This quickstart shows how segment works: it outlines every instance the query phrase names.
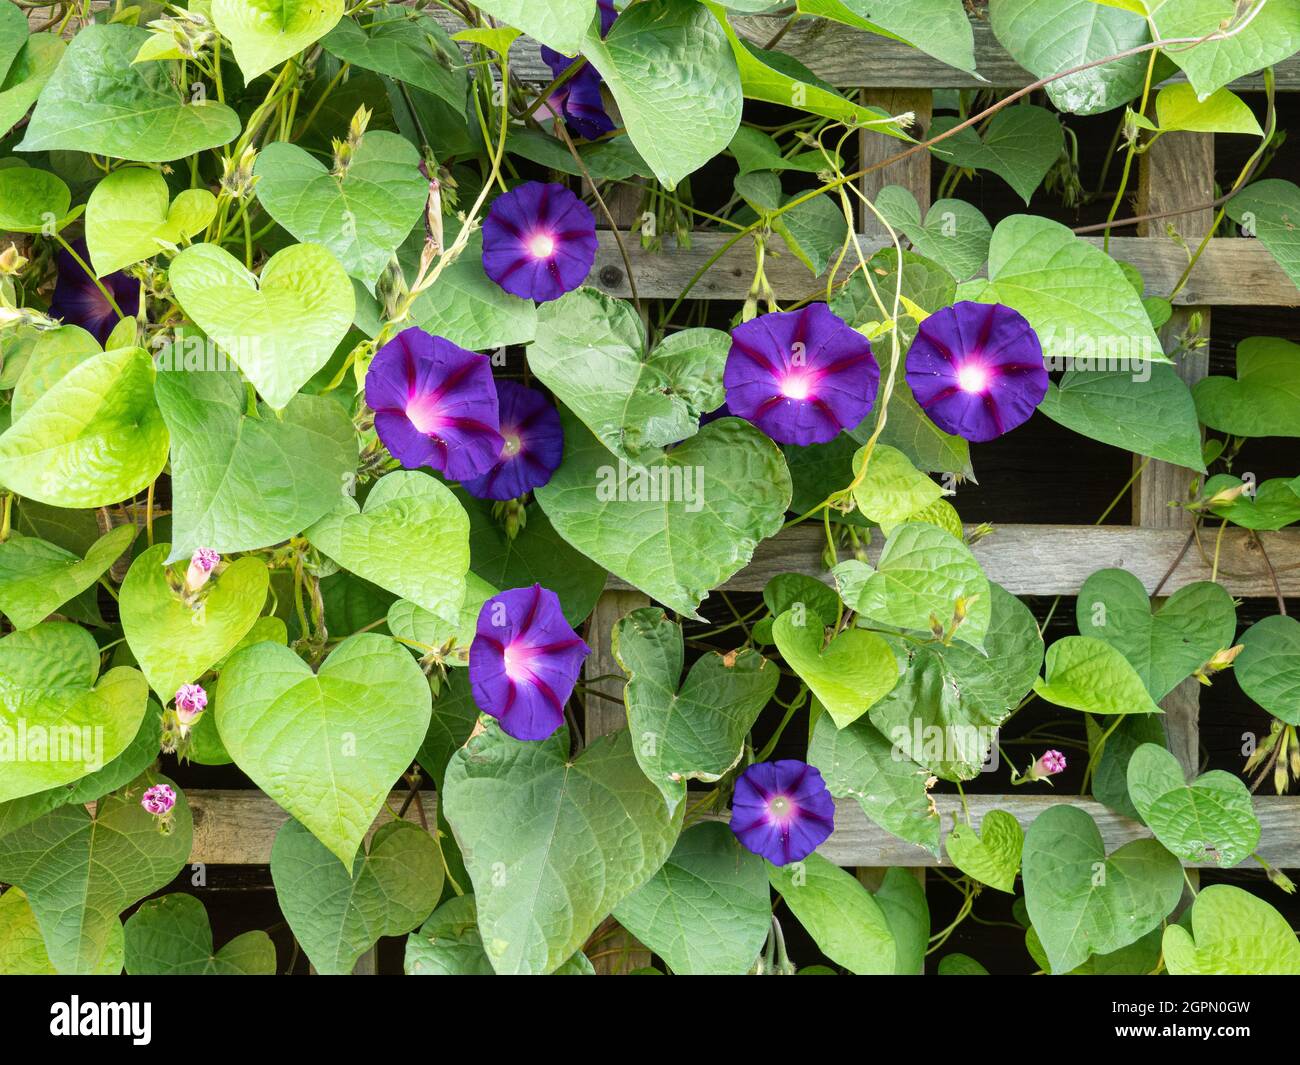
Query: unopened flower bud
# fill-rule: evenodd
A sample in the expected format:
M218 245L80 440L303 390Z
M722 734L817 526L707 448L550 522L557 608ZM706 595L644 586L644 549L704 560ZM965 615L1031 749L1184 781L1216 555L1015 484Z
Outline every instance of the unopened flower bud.
M0 275L11 276L18 274L26 265L29 260L18 251L16 245L11 244L0 253Z
M223 171L220 181L220 188L236 200L243 200L249 196L258 180L253 171L257 156L256 150L249 146L241 155L238 160L227 159L223 161Z
M197 721L207 707L208 697L204 688L197 684L185 684L178 689L175 696L175 706L176 716L183 732L188 731Z
M1048 780L1053 776L1063 772L1067 765L1066 757L1060 752L1054 749L1047 751L1032 763L1024 775L1013 783Z

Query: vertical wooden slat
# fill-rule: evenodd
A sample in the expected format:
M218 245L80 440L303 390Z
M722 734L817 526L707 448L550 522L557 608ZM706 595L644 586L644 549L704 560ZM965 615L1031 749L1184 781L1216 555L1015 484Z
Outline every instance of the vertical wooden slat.
M1214 200L1214 136L1209 134L1174 133L1161 136L1140 158L1138 213L1160 212ZM1191 516L1183 509L1168 506L1169 502L1185 500L1192 471L1168 463L1151 461L1139 478L1133 490L1133 523L1140 526L1162 528L1191 528ZM1162 701L1170 748L1188 775L1196 772L1199 760L1198 716L1199 684L1188 678ZM1143 224L1139 235L1158 239L1170 227L1194 247L1213 222L1213 210L1204 209ZM1208 337L1210 316L1208 307L1175 307L1171 320L1160 333L1165 349L1172 349L1177 337L1186 332L1193 314L1201 315L1203 336ZM1180 355L1176 367L1179 375L1191 385L1208 374L1208 347Z
M923 219L931 203L931 154L927 151L917 153L863 177L860 186L863 195L873 200L886 185L899 185L909 190L916 198ZM933 110L933 95L931 91L914 89L882 90L869 89L862 92L862 102L892 115L912 113L915 120L909 131L915 136L930 126ZM882 134L864 130L860 139L861 166L865 168L898 152L900 141ZM860 213L861 231L872 236L883 236L887 232L872 212L863 204ZM856 870L857 878L874 892L878 887L887 869L874 867L863 867ZM913 871L924 892L926 885L925 868L917 868ZM919 974L924 974L924 963Z

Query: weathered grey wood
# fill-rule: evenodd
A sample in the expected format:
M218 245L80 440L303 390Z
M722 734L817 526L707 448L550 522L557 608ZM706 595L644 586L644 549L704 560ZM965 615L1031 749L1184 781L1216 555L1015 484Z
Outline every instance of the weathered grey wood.
M930 205L931 165L932 157L929 152L917 152L898 162L864 176L859 185L864 196L873 201L883 187L890 185L900 185L910 190L917 199L923 218ZM927 89L867 89L862 92L862 102L892 115L913 114L914 120L908 131L917 136L929 127L933 111L933 93ZM860 135L860 170L879 163L899 153L899 140L866 128ZM882 240L887 237L887 232L871 210L862 204L860 212L862 232Z
M1007 525L998 526L972 549L989 577L1016 595L1075 595L1088 575L1106 566L1124 568L1135 574L1152 593L1184 545L1187 535L1180 530L1144 529L1122 526ZM750 565L721 586L728 591L761 591L771 577L784 572L797 572L830 581L821 561L825 533L812 525L793 528L759 544ZM1231 594L1246 597L1271 597L1274 591L1258 549L1244 530L1231 529L1223 535L1219 580ZM1261 534L1285 595L1300 595L1300 530ZM1211 567L1193 545L1161 589L1167 595L1190 582L1209 579ZM608 587L627 589L631 586L612 576ZM873 561L878 555L878 544L867 550Z
M1194 133L1170 133L1157 139L1140 158L1138 213L1157 213L1208 202L1214 198L1214 135ZM1191 515L1185 509L1168 506L1171 501L1185 501L1195 471L1162 462L1148 463L1133 488L1133 521L1138 526L1187 530L1192 526ZM1200 684L1189 677L1160 702L1166 713L1164 724L1171 749L1187 773L1195 774L1199 761L1198 725ZM1204 209L1144 224L1138 231L1142 237L1173 231L1194 247L1213 224L1214 211ZM1200 333L1208 343L1210 324L1209 307L1179 306L1160 334L1164 350L1172 352L1197 319L1201 320ZM1208 345L1185 353L1177 360L1177 373L1191 385L1209 374Z
M260 791L193 789L185 794L196 823L191 863L267 865L276 833L288 815ZM839 800L836 805L836 831L819 851L828 859L846 867L868 865L914 867L948 865L924 849L903 841L868 820L855 800ZM967 795L971 816L978 823L992 809L1008 810L1026 827L1045 809L1063 803L1080 807L1096 819L1108 851L1132 840L1151 837L1147 827L1118 815L1092 799L1028 791L1007 795ZM1258 853L1272 864L1284 868L1300 868L1300 797L1259 796L1253 801L1264 831ZM951 828L954 814L960 814L960 799L955 795L935 795L944 834ZM422 796L431 825L437 795L430 791ZM406 794L394 791L390 801L398 806ZM392 818L385 811L377 821L375 827ZM406 819L419 823L412 808Z
M1300 306L1300 291L1259 242L1248 238L1216 238L1211 241L1175 302L1181 305L1248 306ZM625 242L641 298L676 299L693 277L730 238L714 232L695 232L691 248L659 253L642 250L637 240ZM1186 252L1173 241L1163 237L1112 238L1111 255L1136 267L1145 277L1150 295L1168 295L1187 264ZM754 274L754 245L746 236L725 253L689 292L689 299L744 301ZM817 279L787 250L778 236L770 237L766 274L778 297L787 301L825 290L825 279ZM624 265L611 233L601 231L600 246L587 282L613 296L630 297ZM862 240L863 252L868 256L885 245L882 239L868 236ZM857 265L855 255L849 255L842 266L844 274ZM1090 242L1100 247L1100 237L1085 237Z

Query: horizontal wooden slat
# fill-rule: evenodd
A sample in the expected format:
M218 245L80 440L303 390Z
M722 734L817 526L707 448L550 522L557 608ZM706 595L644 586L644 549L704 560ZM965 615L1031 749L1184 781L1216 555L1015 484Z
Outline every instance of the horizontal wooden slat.
M1187 534L1184 530L1112 526L999 525L972 549L988 576L1016 595L1076 595L1084 580L1096 570L1111 567L1127 569L1140 579L1148 591L1152 593L1184 546ZM749 566L722 585L723 591L760 592L774 574L796 572L830 582L821 560L825 541L821 525L813 521L760 543ZM1233 530L1224 533L1220 554L1219 582L1233 595L1243 597L1272 597L1274 589L1258 547L1243 530ZM1284 595L1300 595L1300 529L1260 534ZM1161 588L1166 596L1188 583L1210 579L1211 567L1193 545ZM880 552L881 542L879 537L867 552L873 562ZM625 590L632 586L613 576L608 587Z
M288 815L268 797L257 791L193 789L185 793L194 819L194 840L190 862L218 865L255 865L269 863L274 837ZM949 865L922 848L903 841L871 822L854 800L839 800L836 804L836 830L819 851L830 860L845 867L869 865L914 867ZM1063 803L1078 806L1091 815L1099 826L1108 852L1128 842L1152 836L1147 827L1118 815L1093 799L1024 792L1010 795L970 795L966 799L977 826L989 810L1000 809L1013 813L1025 828L1048 807ZM1254 804L1264 830L1258 852L1270 863L1281 868L1300 868L1300 798L1257 797ZM954 813L960 813L960 800L955 795L936 795L944 835L952 826ZM429 792L421 794L426 816L432 824L436 794ZM405 794L393 792L389 803L399 809ZM406 819L419 823L413 805ZM386 810L374 827L392 819Z
M1300 290L1258 241L1247 238L1216 238L1211 240L1184 288L1176 295L1176 304L1199 306L1300 306ZM694 233L690 249L672 247L660 253L643 250L636 238L623 238L641 298L677 299L695 275L730 238L713 232ZM1182 246L1162 237L1113 237L1110 243L1111 256L1139 268L1146 281L1147 295L1164 296L1171 291L1187 265L1187 253ZM744 301L753 278L755 262L754 242L747 236L727 251L690 290L689 299ZM816 279L777 236L772 236L765 265L766 275L778 297L786 301L825 292L826 278ZM612 233L600 231L600 247L588 282L610 295L630 297L624 262ZM863 254L869 256L886 245L881 239L862 237ZM858 264L852 247L842 269L846 273ZM1092 244L1101 247L1101 237L1085 237Z

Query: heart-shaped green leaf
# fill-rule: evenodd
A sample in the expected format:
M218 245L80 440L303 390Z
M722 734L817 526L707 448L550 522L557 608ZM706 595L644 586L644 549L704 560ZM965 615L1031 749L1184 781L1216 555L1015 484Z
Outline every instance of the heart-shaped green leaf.
M479 976L494 975L494 971L483 945L478 926L477 906L473 895L462 895L450 899L437 908L420 929L408 937L403 971L408 975L452 975ZM553 975L594 975L594 969L584 954L578 952L556 969Z
M1248 9L1249 17L1231 0L1143 0L1151 14L1151 24L1157 39L1184 39L1197 42L1194 47L1168 49L1168 56L1182 68L1199 96L1203 98L1240 77L1271 65L1295 53L1300 47L1300 7L1292 0L1274 0Z
M38 97L57 67L65 49L65 42L54 33L43 33L30 36L20 49L6 73L0 72L0 135L6 134L21 120Z
M1243 648L1233 665L1236 678L1243 692L1279 720L1293 725L1300 724L1300 622L1289 616L1277 615L1262 619L1245 632L1240 641Z
M455 623L450 622L405 599L398 599L388 608L387 623L392 634L402 639L412 640L431 648L446 648L445 659L448 665L467 665L470 647L475 637L478 617L485 601L503 590L484 581L471 571L466 574L466 595Z
M1158 926L1177 904L1183 889L1182 869L1177 859L1154 840L1138 840L1124 845L1107 857L1099 829L1085 810L1066 804L1051 807L1036 818L1026 834L1021 863L1027 911L1055 973L1069 972L1095 954L1107 954L1133 943Z
M572 415L564 411L565 459L548 485L538 489L535 496L559 534L582 553L673 610L695 619L702 600L748 563L759 541L778 532L792 495L789 475L779 448L749 423L728 417L709 423L695 436L640 469L623 465Z
M43 394L0 436L0 476L7 487L25 497L62 508L91 508L117 503L144 489L166 466L169 437L154 398L154 367L148 353L138 348L118 348L83 360Z
M1001 810L991 810L983 817L978 834L974 828L960 821L946 837L944 843L948 856L955 866L973 879L1007 893L1013 893L1016 877L1019 870L1024 839L1024 834L1016 818L1011 814Z
M1190 912L1190 930L1181 923L1168 926L1164 931L1163 948L1165 963L1171 975L1300 975L1300 944L1287 919L1268 903L1237 887L1225 884L1213 884L1204 888L1196 897Z
M342 266L326 248L315 244L290 245L270 257L256 278L227 251L213 244L198 244L183 250L172 262L168 273L176 298L189 316L239 366L271 408L282 410L315 372L325 364L352 323L356 303L352 287Z
M928 210L923 222L919 205L914 195L905 187L892 185L880 190L875 206L890 224L904 233L919 253L938 263L959 282L977 273L987 260L992 228L979 209L963 200L943 199L935 202Z
M939 159L964 169L987 170L1003 178L1027 205L1035 191L1062 152L1064 135L1059 118L1045 108L1033 104L1002 109L990 119L982 135L972 126L944 139L929 150ZM959 123L958 117L944 115L935 118L926 134L932 138L948 131Z
M133 64L137 52L150 37L148 30L120 23L84 26L72 40L43 90L18 150L28 152L68 150L142 162L167 162L231 142L240 132L240 119L231 108L203 96L190 101L177 89L175 65L169 61Z
M1252 337L1242 341L1236 348L1236 379L1213 375L1196 383L1194 393L1197 415L1210 428L1236 436L1300 436L1300 346L1284 339L1271 337ZM1300 196L1298 192L1293 217L1300 220ZM1238 205L1240 197L1231 202Z
M1042 698L1057 705L1089 713L1106 715L1162 712L1148 693L1141 677L1122 654L1107 642L1090 636L1070 636L1058 640L1047 650L1045 677L1034 682L1034 691Z
M647 357L644 325L630 304L584 287L539 308L536 340L529 349L529 365L538 378L617 456L632 463L652 462L661 448L696 434L700 415L723 404L722 376L731 338L718 330L695 329L673 334Z
M138 530L135 525L122 525L112 530L95 542L84 559L55 545L34 537L14 535L0 545L0 609L17 629L29 628L43 620L64 604L95 584L131 544Z
M631 737L625 730L598 740L570 762L567 728L537 743L520 743L507 737L492 723L451 758L442 801L475 888L483 944L497 973L549 973L571 956L615 906L648 880L666 860L680 832L683 806L670 816L658 790L644 777L633 755Z
M783 867L768 866L768 876L771 883L824 954L856 975L893 975L896 970L896 947L894 937L882 909L870 892L849 873L814 852L802 861Z
M464 57L443 28L431 15L396 4L387 4L366 10L362 21L352 18L342 19L321 42L324 49L338 58L353 65L385 75L432 94L460 112L465 109L468 81Z
M1153 613L1145 588L1136 576L1121 569L1102 569L1091 575L1081 587L1076 604L1077 625L1082 635L1101 639L1121 653L1138 673L1152 699L1159 700L1220 650L1231 647L1236 630L1236 610L1231 596L1218 583L1196 582L1180 588Z
M56 384L72 369L103 350L96 337L76 325L65 325L58 328L41 332L32 345L13 391L11 402L13 420L20 418L42 395Z
M613 649L621 667L630 675L623 694L636 758L646 776L660 789L671 813L685 797L687 780L715 781L739 761L747 734L775 691L781 675L777 667L749 648L724 654L709 652L695 662L684 682L681 678L685 658L682 629L657 608L642 608L622 617L613 630Z
M395 471L382 477L372 488L362 508L346 497L339 508L313 524L305 533L314 546L349 571L411 601L451 623L457 623L467 594L465 576L470 566L469 519L449 487L420 471Z
M175 893L147 901L125 923L125 967L128 975L276 975L276 954L274 944L264 931L257 930L244 933L229 941L219 951L214 951L212 930L203 903L191 894Z
M1135 750L1128 764L1128 791L1136 808L1161 844L1182 860L1192 862L1211 860L1223 868L1234 866L1253 852L1262 833L1248 788L1237 776L1223 770L1208 771L1187 784L1177 759L1163 747L1148 743Z
M1245 235L1257 238L1292 280L1300 286L1300 241L1296 233L1297 221L1300 217L1300 187L1291 182L1278 179L1267 179L1250 184L1224 207L1229 216L1241 226ZM1294 410L1296 405L1294 373L1288 374L1270 357L1267 363L1270 375L1285 376L1288 383L1287 394L1279 397L1260 396L1267 403L1262 410L1273 411L1279 404ZM1274 352L1284 351L1288 342L1272 338L1254 338L1246 342ZM1292 420L1285 422L1286 433L1268 433L1264 435L1297 435L1296 422ZM1238 346L1239 379L1242 373L1240 362L1242 349ZM1276 418L1270 418L1267 425L1281 424Z
M1300 520L1300 497L1296 491L1300 479L1273 478L1256 485L1249 486L1227 502L1212 505L1208 508L1215 516L1223 518L1240 527L1255 530L1276 531ZM1241 488L1243 484L1242 480L1229 474L1219 474L1207 479L1201 493L1202 498L1210 499L1221 493Z
M534 0L485 0L479 7L481 11L528 34L554 50L567 55L576 54L582 46L585 32L596 16L595 0L549 0L544 4L539 4Z
M702 822L684 832L665 863L650 880L616 907L615 918L679 975L743 975L752 967L771 927L770 891L764 860L743 848L728 827L718 822Z
M817 718L808 750L808 761L819 769L832 795L838 798L854 798L871 820L893 834L926 849L937 857L939 852L939 816L929 797L930 773L908 757L893 744L865 717L840 729L828 715Z
M68 215L72 195L66 183L55 174L23 165L16 165L0 170L0 229L14 232L51 235L61 229Z
M0 838L0 880L22 888L38 921L50 962L62 974L85 974L97 971L115 942L121 943L122 930L119 915L134 903L171 882L190 855L193 825L184 795L164 777L146 774L126 787L100 800L93 815L80 805L65 805ZM158 783L172 785L177 795L169 832L160 832L156 818L140 806L145 789Z
M896 687L871 710L871 721L901 753L943 779L958 781L975 778L984 766L998 728L1033 685L1043 658L1043 643L1033 615L1016 597L990 582L991 618L982 653L957 642L946 646L936 641L919 646L907 640L891 639L896 655L907 667Z
M223 668L216 693L216 718L220 737L233 759L267 794L305 826L348 868L394 782L413 760L429 725L431 700L429 684L410 653L387 636L364 632L340 643L315 673L289 649L265 641L235 653Z
M838 727L844 728L860 717L891 690L898 681L899 669L889 644L879 635L854 627L838 633L826 645L823 621L818 615L792 608L777 618L772 628L774 642L786 661L821 702Z
M605 38L600 38L598 23L593 20L580 49L602 76L615 99L634 146L668 189L727 148L740 124L742 107L741 77L727 37L709 10L692 0L649 0L623 12ZM702 98L709 101L707 108L695 105Z
M138 556L125 577L119 598L122 626L128 645L153 689L165 704L173 698L180 685L191 683L233 650L261 614L269 586L268 568L262 558L246 557L229 564L213 577L191 603L185 600L175 573L170 581L166 560L171 544L159 543Z
M1156 98L1156 121L1161 133L1183 131L1209 133L1232 133L1261 136L1263 132L1250 106L1236 94L1224 87L1199 100L1196 91L1189 83L1175 83L1162 87Z
M343 174L328 171L322 163L300 147L280 141L267 146L259 155L255 165L257 199L274 219L300 241L325 246L351 275L364 283L370 290L422 214L429 184L419 171L419 153L409 141L396 134L378 130L366 133L357 144Z
M931 631L935 624L948 628L960 612L962 619L955 632L956 639L982 648L991 617L991 595L989 581L965 543L929 522L914 521L895 526L874 569L855 558L836 566L833 572L838 590L846 605L870 621L903 629Z
M271 857L271 872L282 913L317 971L330 976L350 974L361 954L372 947L381 936L400 936L417 927L433 911L443 888L444 869L436 840L419 826L403 821L388 822L376 831L365 854L358 854L349 873L306 827L291 819L278 831Z
M307 48L332 30L344 14L344 0L212 0L211 11L216 28L231 44L237 62L246 83Z
M917 469L903 452L886 445L877 445L872 451L866 474L853 490L853 498L862 514L879 525L887 535L916 512L921 511L948 493L935 481ZM853 468L855 479L860 472L868 450L865 445L854 455Z
M15 886L0 896L0 976L11 976L58 975L46 951L37 919L23 891ZM93 975L118 975L122 972L124 947L121 923L117 921L115 933L110 926L108 946L102 959L92 970Z
M345 407L327 396L297 395L278 415L262 404L250 413L245 386L236 372L192 372L174 364L170 372L159 372L156 383L157 402L172 437L172 551L169 562L188 557L199 547L208 547L225 555L275 545L296 535L341 503L357 464L357 437Z
M96 642L87 630L66 622L50 622L0 638L0 765L0 801L36 793L75 781L101 769L124 750L138 733L147 703L147 687L139 671L121 666L99 676L100 658Z
M100 277L156 255L167 248L176 246L207 227L216 210L216 198L206 189L186 189L172 199L165 180L160 173L151 169L129 167L112 172L97 184L86 206L86 240L92 264Z

